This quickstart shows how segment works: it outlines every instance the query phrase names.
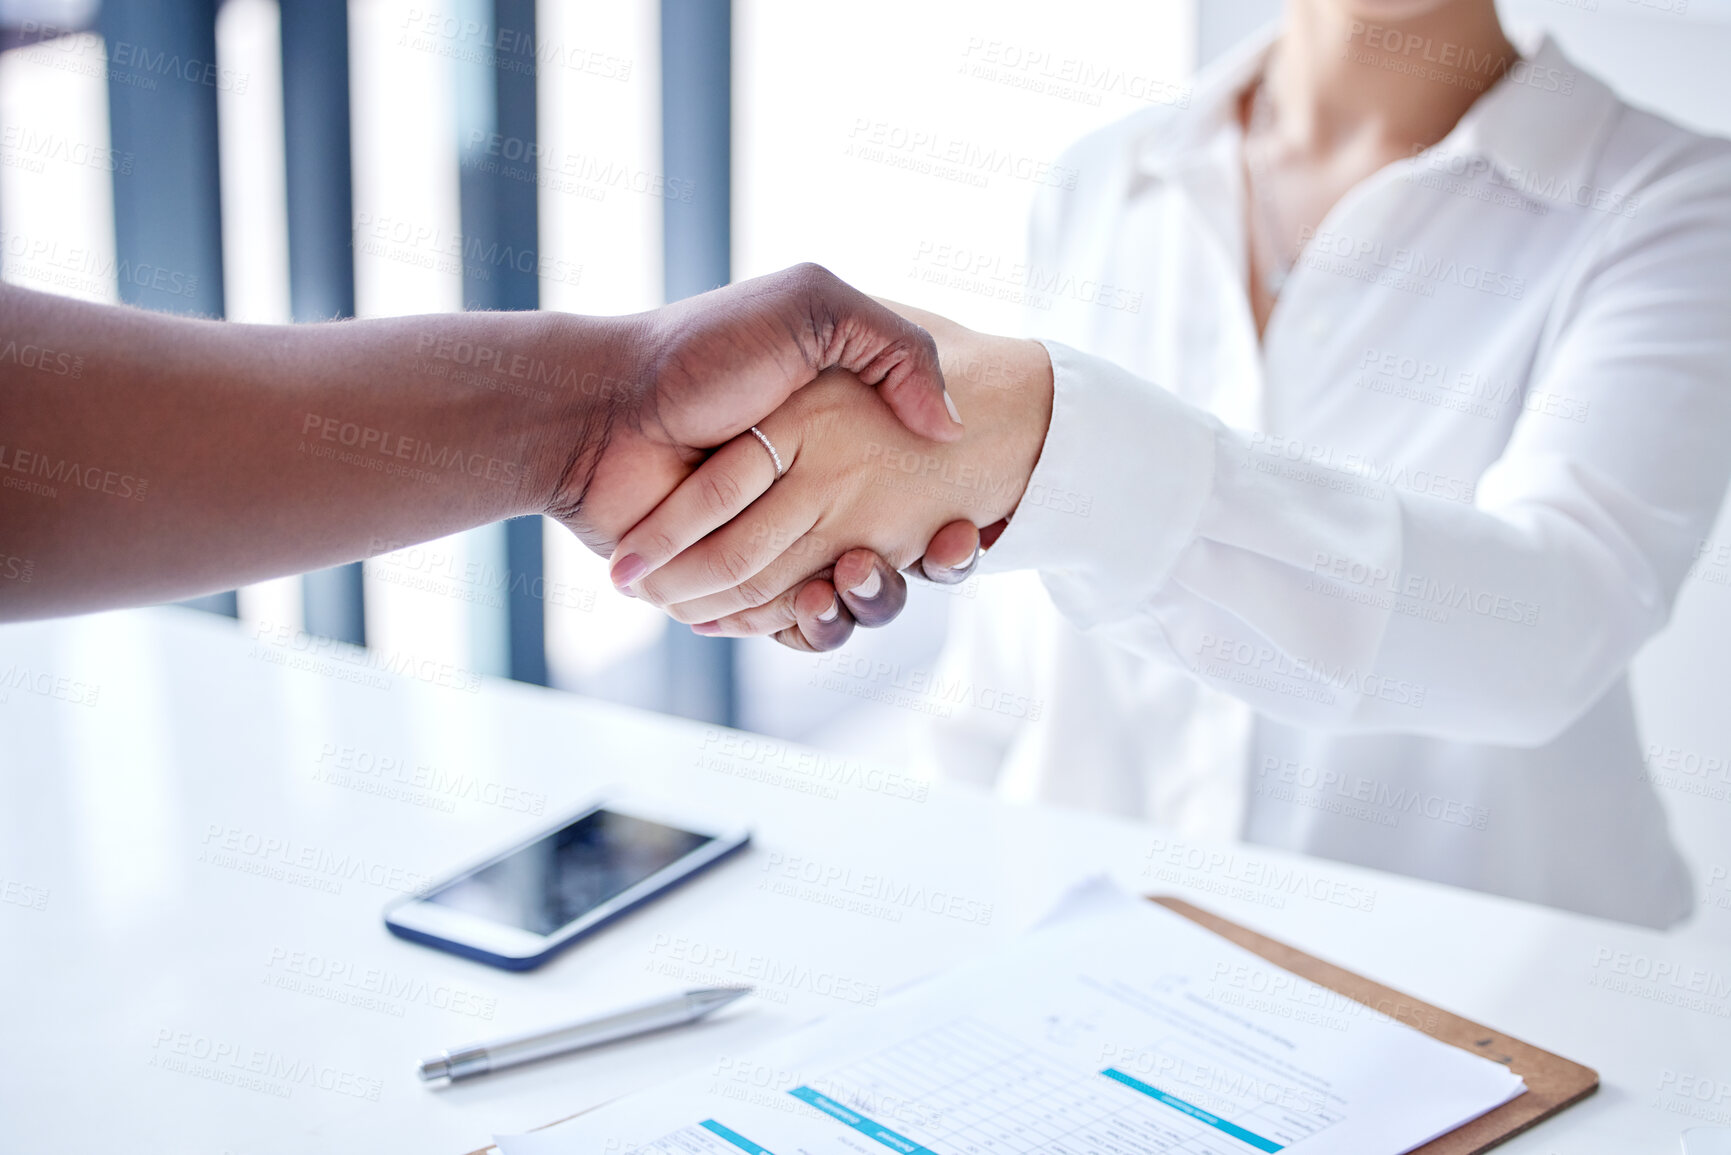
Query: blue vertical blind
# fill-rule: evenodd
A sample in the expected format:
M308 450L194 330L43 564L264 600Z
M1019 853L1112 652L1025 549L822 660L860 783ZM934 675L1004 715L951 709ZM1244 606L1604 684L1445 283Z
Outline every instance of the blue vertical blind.
M732 6L729 0L661 0L661 63L663 162L667 181L692 190L691 197L664 199L665 296L672 301L716 288L731 281ZM702 638L676 626L665 634L668 710L701 720L733 725L738 715L734 642L729 639Z
M493 57L459 63L460 228L464 239L463 300L465 309L532 310L539 308L538 177L533 142L537 142L537 53L535 0L470 0L469 18L492 30ZM505 577L504 602L507 673L519 681L548 684L545 638L543 518L536 515L511 519L505 526ZM489 163L489 157L524 156L518 163Z
M116 268L121 301L144 308L214 317L223 316L220 178L218 170L215 17L216 0L129 0L103 4L98 24L110 48L108 76L111 145L115 152L149 160L114 173ZM188 606L236 617L237 595L231 591L190 600ZM164 69L162 61L205 61L211 68Z
M281 7L283 105L291 309L295 322L321 322L355 316L348 33L346 0L291 0ZM362 565L357 562L311 573L303 578L304 625L309 633L362 645L366 641Z

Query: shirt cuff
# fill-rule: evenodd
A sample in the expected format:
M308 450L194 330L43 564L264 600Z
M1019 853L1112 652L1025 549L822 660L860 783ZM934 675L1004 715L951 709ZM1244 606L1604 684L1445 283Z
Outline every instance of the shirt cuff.
M1193 537L1213 488L1218 422L1212 416L1110 362L1052 341L1044 341L1055 375L1052 419L1037 464L1007 529L981 559L981 573L1037 569L1060 610L1081 628L1130 616L1153 596Z

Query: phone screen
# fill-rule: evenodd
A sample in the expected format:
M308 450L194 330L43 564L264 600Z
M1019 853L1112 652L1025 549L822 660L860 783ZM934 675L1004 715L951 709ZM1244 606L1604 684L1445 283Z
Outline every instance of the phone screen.
M706 844L714 838L600 808L589 813L558 830L425 896L423 900L543 936L554 932Z

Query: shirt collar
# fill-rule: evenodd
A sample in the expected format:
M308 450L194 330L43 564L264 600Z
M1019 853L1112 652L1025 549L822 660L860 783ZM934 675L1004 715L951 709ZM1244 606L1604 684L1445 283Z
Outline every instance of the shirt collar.
M1599 155L1621 103L1609 87L1571 62L1548 35L1516 32L1513 38L1523 58L1472 105L1446 138L1432 149L1432 155L1479 157L1496 167L1504 179L1537 197L1569 200L1575 189L1590 184ZM1236 100L1259 73L1280 32L1273 24L1250 37L1201 72L1193 88L1191 104L1174 119L1164 118L1138 135L1134 143L1136 167L1150 176L1170 176L1200 155L1200 146L1224 128L1235 128Z
M1270 24L1237 44L1200 71L1192 88L1190 103L1174 117L1161 117L1138 135L1134 143L1137 168L1150 175L1167 176L1195 157L1204 145L1221 130L1235 125L1237 99L1260 72L1280 32L1279 24Z
M1609 87L1571 62L1547 35L1539 35L1519 44L1523 57L1473 106L1435 151L1485 158L1509 183L1534 196L1569 201L1575 190L1592 182L1602 148L1620 110L1620 102Z

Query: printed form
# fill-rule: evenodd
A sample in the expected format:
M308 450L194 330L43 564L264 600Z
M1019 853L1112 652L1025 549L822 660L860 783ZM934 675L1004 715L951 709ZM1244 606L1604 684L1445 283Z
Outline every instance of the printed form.
M1254 1153L1393 1155L1410 1150L1513 1098L1526 1088L1508 1068L1438 1041L1275 966L1162 907L1129 896L1103 880L1080 887L1047 921L1001 953L912 988L876 1009L825 1021L748 1056L727 1060L663 1088L637 1093L542 1132L496 1140L504 1155L891 1155L1250 1155Z

